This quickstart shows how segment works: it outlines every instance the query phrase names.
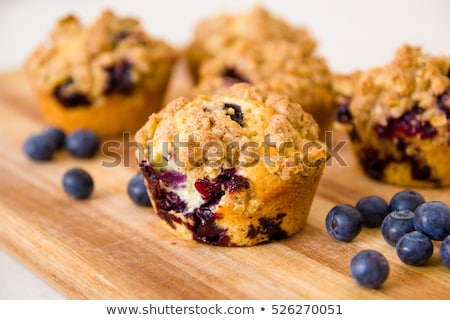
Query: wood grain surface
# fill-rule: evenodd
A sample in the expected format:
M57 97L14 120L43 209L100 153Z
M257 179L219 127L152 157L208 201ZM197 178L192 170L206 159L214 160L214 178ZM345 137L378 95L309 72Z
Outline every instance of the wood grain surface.
M407 266L398 260L394 248L385 243L379 229L366 229L350 244L340 243L329 238L324 227L325 216L331 207L342 202L353 204L361 197L371 194L378 194L388 200L401 188L372 181L364 176L356 165L347 144L339 153L347 165L341 165L334 159L327 167L319 187L306 227L298 234L288 239L248 248L223 248L187 242L174 237L163 228L152 210L138 207L131 202L126 193L127 182L137 170L133 160L130 167L120 165L112 168L102 165L102 161L112 159L101 155L91 160L77 160L70 157L63 151L59 152L53 161L46 163L31 162L22 152L22 144L29 135L40 132L45 126L34 98L22 73L15 72L0 75L0 247L37 273L68 298L75 299L450 299L450 271L441 262L438 255L439 243L435 243L435 252L429 264L424 267ZM356 285L349 275L350 260L360 249L377 249L388 258L391 270L388 280L379 290L369 290ZM61 180L64 172L73 167L82 167L91 173L96 184L92 198L84 201L73 200L62 191ZM429 200L440 200L449 204L450 189L435 190L418 190ZM188 83L183 80L174 83L170 96L187 88ZM334 132L335 142L346 137Z

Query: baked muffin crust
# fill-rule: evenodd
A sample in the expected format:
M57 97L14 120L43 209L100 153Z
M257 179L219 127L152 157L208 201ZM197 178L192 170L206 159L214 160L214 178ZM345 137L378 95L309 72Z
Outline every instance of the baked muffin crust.
M180 98L173 101L157 114L153 114L145 125L136 135L136 140L143 148L138 156L154 207L170 231L183 238L216 245L237 246L247 246L292 235L305 225L309 209L327 157L325 147L317 140L319 129L313 118L298 105L279 95L267 94L247 84L242 83L232 86L229 93L211 97L202 95L192 100ZM183 147L175 148L181 142Z
M434 56L423 53L421 48L405 45L397 51L392 62L384 66L372 69L361 74L354 88L354 92L348 105L342 105L337 120L345 125L350 134L358 157L365 171L372 177L399 185L432 187L446 186L450 184L450 168L449 164L450 148L450 110L449 106L450 84L449 72L450 66L450 56Z
M112 11L106 10L91 24L84 27L74 15L68 15L58 21L48 40L38 46L26 61L25 70L41 105L44 116L48 122L62 127L67 131L82 128L90 128L103 136L118 133L124 130L136 131L141 125L142 118L159 109L177 52L163 41L154 39L147 35L140 25L139 21L133 18L122 18L115 15Z

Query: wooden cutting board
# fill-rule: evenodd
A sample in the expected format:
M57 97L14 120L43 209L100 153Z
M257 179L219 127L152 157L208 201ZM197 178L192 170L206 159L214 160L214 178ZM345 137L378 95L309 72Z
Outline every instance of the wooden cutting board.
M307 225L299 234L288 239L248 248L223 248L187 242L174 237L163 228L152 210L138 207L131 202L126 193L127 182L137 170L132 159L130 167L103 167L101 161L109 158L100 156L90 160L74 160L62 150L51 163L33 163L22 153L22 144L27 137L45 128L39 110L22 73L17 72L0 75L0 217L0 246L38 274L68 298L77 299L450 299L450 271L441 262L438 255L439 243L435 243L435 253L426 267L412 267L399 262L394 248L385 243L378 229L364 229L357 239L347 245L330 239L324 228L325 216L331 207L342 202L353 204L361 197L371 194L381 195L387 199L402 188L374 182L364 176L356 165L347 145L340 153L348 166L343 166L334 161L326 169L318 190ZM356 285L349 275L350 260L361 249L377 249L388 258L391 268L389 278L379 290L369 290ZM73 167L82 167L91 173L95 181L95 190L91 199L83 201L74 201L62 191L61 179L64 172ZM418 190L429 200L440 200L449 204L450 189L435 190ZM176 81L172 86L171 96L186 89L186 81ZM335 140L346 139L343 135L335 134Z

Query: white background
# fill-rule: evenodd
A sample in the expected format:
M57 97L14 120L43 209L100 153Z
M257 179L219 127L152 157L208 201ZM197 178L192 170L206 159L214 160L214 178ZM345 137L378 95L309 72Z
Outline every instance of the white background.
M58 18L69 13L74 13L87 23L91 21L105 8L113 9L120 15L132 15L140 19L149 33L155 37L164 38L173 45L181 47L189 42L196 22L200 19L214 14L221 10L236 12L249 9L256 3L262 3L273 13L284 18L294 25L307 27L318 42L319 53L326 57L332 70L336 72L344 72L372 67L390 61L396 48L407 42L416 45L422 45L427 52L435 54L450 54L450 0L377 0L373 1L351 0L324 0L306 1L268 0L264 1L240 0L160 0L156 1L134 0L80 0L74 1L52 0L0 0L0 70L18 70L33 48L46 37ZM59 298L62 297L19 264L0 251L0 298L28 299L33 298Z
M87 23L96 17L102 9L107 7L113 9L122 15L132 15L140 19L149 33L154 36L164 38L174 45L181 46L189 42L196 22L200 19L214 14L221 10L236 12L251 8L256 3L262 3L275 14L284 18L293 24L308 27L319 44L319 52L327 58L332 69L339 72L346 72L359 68L366 68L389 61L396 48L406 42L417 45L422 45L429 53L440 54L450 54L450 0L374 0L370 1L354 0L317 0L313 1L293 0L213 0L87 0L0 0L0 70L16 68L20 68L25 58L36 45L45 38L57 19L70 12L75 13Z

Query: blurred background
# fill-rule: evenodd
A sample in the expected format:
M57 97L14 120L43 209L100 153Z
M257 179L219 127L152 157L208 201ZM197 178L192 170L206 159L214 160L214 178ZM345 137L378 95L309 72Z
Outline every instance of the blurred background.
M155 37L164 38L172 44L180 47L188 43L198 20L215 14L221 10L236 12L247 10L257 4L261 4L277 15L295 25L307 27L319 43L318 52L326 57L331 68L337 72L347 72L357 69L366 68L387 62L391 59L396 48L406 42L416 45L422 45L427 52L437 54L450 54L449 34L450 30L450 1L446 0L369 0L365 1L355 0L317 0L313 1L297 0L213 0L166 0L162 1L122 0L38 0L0 0L0 70L20 68L26 57L37 44L45 39L58 18L72 12L89 24L104 8L112 9L121 15L131 15L141 20L148 32Z
M26 58L37 45L46 38L58 18L70 13L76 14L86 23L90 23L104 8L110 8L120 15L130 15L140 19L147 31L154 37L163 38L175 46L182 47L190 41L195 25L200 19L216 14L220 11L238 12L250 9L257 4L261 4L274 14L285 19L294 25L307 27L318 42L318 52L327 58L330 68L335 72L349 72L356 69L363 69L386 63L392 59L395 49L405 43L423 46L426 52L437 54L450 54L450 0L444 0L372 0L368 1L354 0L318 0L312 1L296 0L262 0L258 1L248 0L166 0L162 1L124 0L38 0L0 0L0 72L20 69ZM0 249L0 299L58 299L62 296L25 268L6 254Z

